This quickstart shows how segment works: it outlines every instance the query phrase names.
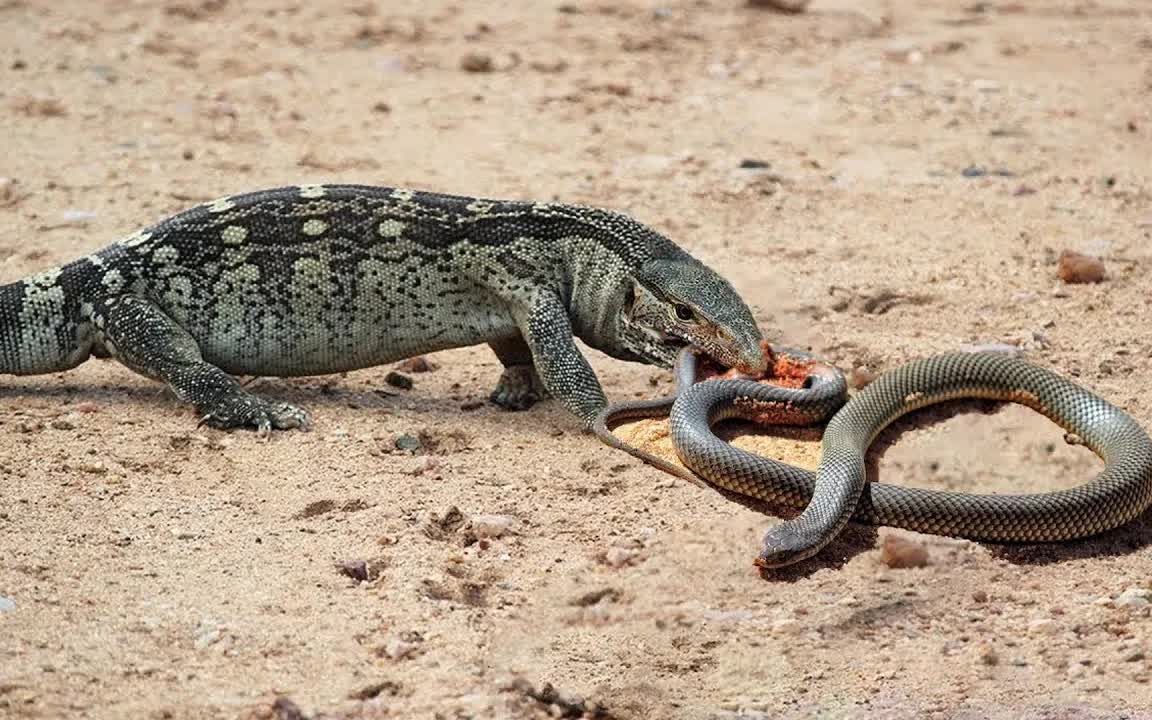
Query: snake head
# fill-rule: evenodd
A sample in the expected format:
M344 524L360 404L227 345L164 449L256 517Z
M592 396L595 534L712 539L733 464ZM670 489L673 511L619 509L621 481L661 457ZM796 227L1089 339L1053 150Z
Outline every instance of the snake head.
M762 336L748 307L729 283L709 268L687 255L653 259L646 262L634 273L632 290L621 315L621 338L627 349L650 363L670 367L681 349L689 346L722 364L748 374L759 375L765 371L767 363L761 346Z

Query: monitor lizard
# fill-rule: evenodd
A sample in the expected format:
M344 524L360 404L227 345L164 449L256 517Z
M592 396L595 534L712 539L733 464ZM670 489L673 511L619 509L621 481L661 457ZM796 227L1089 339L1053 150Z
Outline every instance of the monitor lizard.
M167 383L180 399L193 405L208 425L220 428L252 427L262 431L310 426L309 415L300 407L259 398L241 387L234 375L285 376L319 375L369 367L443 349L488 343L505 368L491 399L505 408L524 409L546 394L556 398L588 427L607 402L599 382L573 338L616 358L670 367L682 347L691 345L723 364L753 373L764 369L760 332L748 308L728 282L659 233L620 213L569 204L489 200L375 186L301 185L226 197L186 210L81 259L0 287L0 373L27 375L64 371L93 357L111 357L140 374Z

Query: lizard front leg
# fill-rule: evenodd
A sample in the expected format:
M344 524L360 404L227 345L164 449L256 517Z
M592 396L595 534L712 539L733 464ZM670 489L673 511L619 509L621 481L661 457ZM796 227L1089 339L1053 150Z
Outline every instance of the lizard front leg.
M181 400L192 403L203 416L203 422L218 428L253 427L264 434L273 429L306 428L311 424L304 410L288 404L270 402L245 391L230 375L204 360L195 339L158 307L144 298L133 296L116 296L103 299L94 304L92 315L94 325L103 337L103 345L109 354L127 367L147 377L166 382Z
M594 372L574 343L573 331L565 306L555 294L540 292L527 307L516 313L519 326L526 345L530 352L536 372L546 391L561 402L582 420L585 430L589 429L596 416L607 404L603 391Z

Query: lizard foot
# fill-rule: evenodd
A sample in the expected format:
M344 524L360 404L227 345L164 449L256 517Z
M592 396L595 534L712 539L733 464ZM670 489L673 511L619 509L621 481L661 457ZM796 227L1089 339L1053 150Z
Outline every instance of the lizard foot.
M505 368L495 390L490 395L491 402L507 410L525 410L547 396L534 368L530 365L512 365Z
M256 429L259 435L267 437L273 429L282 430L298 428L305 431L311 428L311 418L305 410L287 403L278 403L265 400L249 395L237 395L225 399L214 407L208 410L201 420L201 424L205 424L218 429L229 429L247 427Z

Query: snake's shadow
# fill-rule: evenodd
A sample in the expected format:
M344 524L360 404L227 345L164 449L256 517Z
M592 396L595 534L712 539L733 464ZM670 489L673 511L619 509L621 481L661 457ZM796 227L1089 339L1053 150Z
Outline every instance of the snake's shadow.
M1139 517L1122 527L1090 538L1062 543L981 543L995 557L1017 565L1042 565L1095 557L1112 557L1130 554L1152 545L1152 507ZM868 483L879 482L879 465L885 454L910 432L928 428L960 415L970 413L992 415L1010 403L987 400L959 399L938 404L911 413L895 421L878 436L865 457ZM760 571L763 579L781 582L794 582L823 569L838 569L855 557L876 547L879 527L852 522L833 541L812 558L787 567ZM796 508L781 507L716 488L726 498L754 511L786 519L800 514ZM815 429L800 430L787 428L755 427L754 432L771 436L818 440L821 432ZM727 439L740 434L740 430L754 427L747 424L734 423L721 434Z

